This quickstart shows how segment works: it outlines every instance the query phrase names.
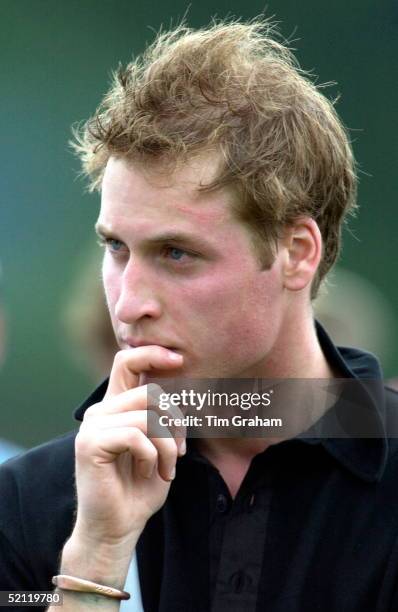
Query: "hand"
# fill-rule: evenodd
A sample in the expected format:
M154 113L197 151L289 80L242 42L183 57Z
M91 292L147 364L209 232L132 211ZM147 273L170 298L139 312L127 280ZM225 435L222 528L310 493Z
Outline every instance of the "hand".
M76 524L71 539L92 547L103 546L126 549L133 548L147 521L165 502L175 470L177 455L185 453L185 439L169 437L148 438L146 434L148 413L146 385L140 386L142 374L151 370L172 370L182 366L183 357L163 347L152 345L120 351L115 357L107 392L102 402L92 406L87 410L76 440L76 483L78 504Z

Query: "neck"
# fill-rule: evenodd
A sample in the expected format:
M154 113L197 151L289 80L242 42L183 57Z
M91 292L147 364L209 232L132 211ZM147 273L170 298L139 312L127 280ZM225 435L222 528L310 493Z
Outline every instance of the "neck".
M316 332L312 310L310 310L300 317L295 316L287 317L280 329L270 353L255 367L243 373L240 377L272 379L276 378L289 379L334 378L337 374L327 361L321 348Z
M338 377L339 373L333 369L326 359L321 348L317 336L312 311L300 321L293 319L285 323L283 331L279 336L273 348L272 353L262 364L251 370L243 373L242 377L272 379L278 378L293 379L327 379ZM253 457L271 445L278 443L288 438L281 437L279 438L211 438L199 440L198 447L203 454L216 465L230 461L239 462L248 466ZM322 403L317 409L316 413L312 415L313 421L318 420L330 406ZM297 422L297 435L308 427L308 422Z

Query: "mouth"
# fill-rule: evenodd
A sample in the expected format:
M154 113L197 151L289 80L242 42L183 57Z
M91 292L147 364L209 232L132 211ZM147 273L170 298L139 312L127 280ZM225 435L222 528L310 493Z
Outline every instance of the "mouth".
M120 345L124 348L137 348L143 346L160 346L174 352L180 352L180 350L176 347L157 340L143 341L145 340L138 340L127 338L122 338L120 341Z

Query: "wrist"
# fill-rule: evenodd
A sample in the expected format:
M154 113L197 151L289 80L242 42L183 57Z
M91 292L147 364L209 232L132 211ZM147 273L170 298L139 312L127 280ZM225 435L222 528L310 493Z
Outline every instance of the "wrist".
M62 594L62 604L64 612L87 612L94 610L97 612L101 610L104 612L119 612L120 608L120 600L114 600L91 593L87 593L57 589L55 590L61 594ZM50 607L47 612L59 612L59 606L55 607Z
M80 537L78 533L73 532L70 538L64 546L61 559L60 573L70 575L113 587L117 589L123 589L132 555L136 544L136 539L127 542L109 543L94 541L86 536Z

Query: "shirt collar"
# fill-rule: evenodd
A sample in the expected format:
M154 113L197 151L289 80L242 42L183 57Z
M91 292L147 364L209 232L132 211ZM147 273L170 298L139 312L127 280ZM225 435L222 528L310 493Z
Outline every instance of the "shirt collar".
M335 458L343 467L365 482L376 482L381 479L387 462L388 452L388 444L384 426L385 420L385 398L381 366L377 358L371 353L351 347L336 347L325 330L319 322L315 322L318 337L320 345L329 364L340 371L345 378L361 381L361 380L371 381L370 386L365 384L362 398L368 412L373 420L372 431L376 432L374 437L331 437L322 439L318 438L303 438L302 441L309 444L321 444L329 454Z
M106 378L84 401L74 412L74 418L79 421L83 421L84 414L87 408L93 405L102 401L105 394L108 386L109 378Z
M319 322L315 322L319 342L326 358L330 365L341 372L346 379L359 379L373 380L372 393L368 393L365 400L375 420L378 431L378 437L366 438L302 438L302 442L315 445L319 444L345 468L359 478L367 482L375 482L380 480L386 465L388 453L388 445L384 427L384 419L385 401L381 367L377 358L372 354L358 349L346 347L336 347L325 330ZM105 379L93 392L75 411L74 415L77 420L82 421L85 410L90 406L103 400L107 388L109 379Z

